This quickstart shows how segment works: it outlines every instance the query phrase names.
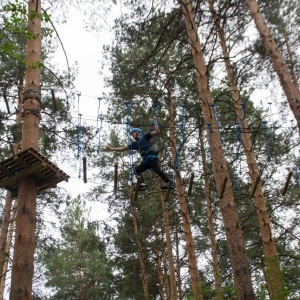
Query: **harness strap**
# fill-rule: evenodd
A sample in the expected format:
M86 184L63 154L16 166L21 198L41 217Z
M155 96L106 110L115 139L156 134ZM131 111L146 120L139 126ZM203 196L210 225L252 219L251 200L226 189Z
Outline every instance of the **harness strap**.
M146 151L141 151L140 153L143 158L143 159L147 161L150 158L158 158L158 151L155 151L151 149L150 149Z

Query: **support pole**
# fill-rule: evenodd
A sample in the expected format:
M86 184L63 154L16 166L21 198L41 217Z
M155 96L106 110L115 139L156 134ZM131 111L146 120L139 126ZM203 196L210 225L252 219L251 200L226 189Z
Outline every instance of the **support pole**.
M254 185L253 192L252 190L251 197L249 198L253 198L256 190L257 188L257 186L260 180L260 176L259 175L256 179L256 181Z
M86 157L83 157L83 179L84 183L87 183L87 161Z
M116 161L115 165L114 180L114 189L116 192L117 188L118 174L118 164Z
M137 176L137 181L135 189L134 200L135 201L137 201L139 188L140 187L141 177L139 176Z
M194 177L194 172L191 173L191 178L190 179L188 191L187 195L190 196L191 196L192 188Z
M293 173L291 170L288 174L285 184L281 192L282 195L284 196L288 188L290 182L291 176L292 178Z
M57 106L56 101L55 94L53 89L51 89L51 93L54 106L54 110L57 111Z
M228 177L225 177L224 180L222 187L221 194L220 195L220 199L222 199L224 195L225 189L228 179Z

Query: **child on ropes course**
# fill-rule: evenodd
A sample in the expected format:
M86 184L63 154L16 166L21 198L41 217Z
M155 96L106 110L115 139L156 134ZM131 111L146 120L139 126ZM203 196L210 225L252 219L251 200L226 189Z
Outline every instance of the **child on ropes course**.
M106 146L102 151L108 152L112 151L123 152L131 150L135 150L139 152L143 159L141 163L136 166L135 171L136 176L140 176L141 180L140 186L139 190L147 190L147 186L143 178L142 173L147 170L150 169L157 174L163 179L165 183L161 187L161 189L167 189L169 185L169 179L166 173L160 169L158 157L156 152L151 149L151 139L156 136L160 135L160 130L157 121L156 116L154 116L150 131L143 134L142 130L139 128L133 128L130 132L131 136L135 141L126 146L120 147L112 147Z

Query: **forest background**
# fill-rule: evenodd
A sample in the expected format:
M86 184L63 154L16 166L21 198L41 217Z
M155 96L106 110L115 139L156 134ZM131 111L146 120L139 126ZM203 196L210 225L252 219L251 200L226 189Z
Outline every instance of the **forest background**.
M243 299L241 291L248 293L246 299L299 299L300 287L298 143L299 139L299 126L289 106L289 98L282 88L249 12L247 5L253 1L230 1L154 2L126 0L109 4L99 1L69 1L42 2L42 9L46 13L43 22L42 96L39 148L41 153L71 175L70 183L61 183L58 188L44 191L37 198L37 219L35 265L32 293L34 299ZM20 121L18 116L25 66L27 3L22 1L1 1L2 11L1 58L1 104L2 136L1 161L12 156L12 148L20 142ZM176 185L174 190L163 194L159 189L159 180L150 171L146 175L149 191L137 194L132 188L135 181L132 168L139 158L137 154L108 154L101 151L102 144L117 146L128 143L128 128L133 127L149 128L153 114L157 115L162 133L153 146L159 149L162 166ZM295 86L299 86L299 1L264 1L258 2L267 24L293 79ZM0 238L6 255L7 269L2 271L1 296L7 299L10 292L10 271L12 265L14 210L12 205L8 235ZM85 28L98 38L93 44L77 35L75 24L67 35L74 40L69 50L59 30L75 11ZM82 66L70 63L79 55L89 56L96 49L98 63L86 63ZM196 64L201 53L205 64ZM87 183L83 185L85 166L87 171ZM192 39L196 27L199 38ZM81 67L90 73L82 75ZM87 192L77 195L86 186ZM82 163L84 156L87 160L87 166ZM246 270L242 279L240 269ZM189 10L192 4L194 15Z

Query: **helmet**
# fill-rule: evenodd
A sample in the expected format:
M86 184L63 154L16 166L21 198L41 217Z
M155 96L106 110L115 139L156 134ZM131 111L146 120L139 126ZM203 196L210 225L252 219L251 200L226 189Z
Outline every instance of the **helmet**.
M130 134L133 134L131 133L137 132L142 135L143 133L141 129L139 128L133 128L132 130L131 128Z

